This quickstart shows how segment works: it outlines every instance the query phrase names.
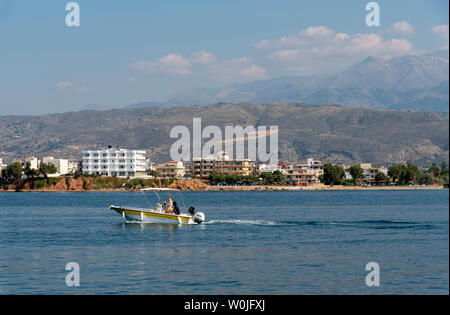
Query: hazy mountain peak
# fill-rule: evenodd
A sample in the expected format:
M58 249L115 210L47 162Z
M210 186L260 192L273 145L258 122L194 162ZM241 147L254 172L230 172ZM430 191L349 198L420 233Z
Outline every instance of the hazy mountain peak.
M243 84L235 84L216 89L212 88L197 89L180 93L162 103L147 103L150 107L155 105L169 107L191 104L196 105L207 105L221 102L234 103L272 103L279 102L321 104L339 104L350 106L381 109L398 108L404 109L429 110L440 112L448 112L449 95L438 86L449 80L449 49L421 55L406 55L388 59L369 56L345 71L332 75L286 76Z

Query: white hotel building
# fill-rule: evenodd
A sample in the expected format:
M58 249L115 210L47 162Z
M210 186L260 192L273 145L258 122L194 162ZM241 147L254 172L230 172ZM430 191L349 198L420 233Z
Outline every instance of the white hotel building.
M144 176L146 173L147 162L146 155L146 151L138 150L117 149L109 148L110 149L82 151L82 173L85 175L98 175L124 177L135 177Z

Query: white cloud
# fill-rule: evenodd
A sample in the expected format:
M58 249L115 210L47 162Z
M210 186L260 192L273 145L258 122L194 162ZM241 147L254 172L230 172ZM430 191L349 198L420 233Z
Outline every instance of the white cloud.
M174 75L186 75L191 73L191 62L187 59L180 55L172 53L164 56L160 58L155 62L147 61L138 61L130 65L130 68L137 71L142 71L147 73L151 75L155 74Z
M72 88L73 84L71 82L67 81L61 81L63 82L58 82L56 85L56 86L58 89L63 91Z
M434 26L431 30L432 33L440 35L445 39L448 40L449 38L449 26L448 24L446 25L440 25Z
M384 40L380 34L370 33L363 33L349 34L337 32L324 26L319 26L315 27L310 27L293 35L283 37L277 40L264 40L256 44L255 47L269 49L274 51L267 56L270 68L276 71L285 71L297 74L312 74L342 70L364 58L370 55L377 57L393 57L408 54L414 54L415 52L411 43L405 39L396 39ZM404 23L401 22L394 27L399 31L406 32L412 30Z
M318 26L316 27L310 27L297 33L296 34L284 37L278 40L264 40L254 45L257 48L278 49L283 48L287 48L300 47L329 40L335 37L336 41L346 37L346 34L341 33L337 36L337 34L333 31L324 26Z
M258 66L252 63L251 59L247 57L242 57L224 61L220 63L212 65L207 69L207 73L215 79L219 81L228 82L248 82L256 80L265 79L268 77L265 69Z
M239 70L238 76L246 80L256 80L263 79L267 78L267 75L266 70L254 64L249 65L251 66L245 68L240 71Z
M392 28L391 28L394 33L400 33L405 35L409 35L413 33L414 33L414 28L411 24L406 21L400 21L402 22L397 22L393 24Z
M216 58L214 54L206 52L205 50L202 50L191 54L190 59L194 62L206 65L206 64L210 64L215 62L216 60Z
M72 82L68 81L61 81L56 84L56 88L62 91L74 91L79 93L84 94L88 93L89 91L88 87L84 86L78 87L74 86Z

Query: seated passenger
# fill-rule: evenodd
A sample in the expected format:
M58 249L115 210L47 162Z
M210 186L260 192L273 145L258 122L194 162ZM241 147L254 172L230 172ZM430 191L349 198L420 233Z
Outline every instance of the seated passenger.
M180 215L180 210L177 204L178 203L174 201L173 204L173 210L174 214L179 215Z

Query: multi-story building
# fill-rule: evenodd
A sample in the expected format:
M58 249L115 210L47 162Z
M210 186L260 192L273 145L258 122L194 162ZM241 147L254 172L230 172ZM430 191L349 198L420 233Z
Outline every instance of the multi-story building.
M145 176L147 164L146 151L140 150L117 149L113 148L109 148L107 149L82 151L82 173L86 175L98 175L124 177L138 177Z
M7 166L3 164L3 160L4 159L0 158L0 177L1 175L1 171L7 167Z
M207 157L203 158L194 158L191 163L189 172L193 178L208 179L210 175L214 172L214 158L212 157Z
M31 169L38 170L40 165L40 163L37 157L29 157L25 159L25 165L23 166L29 165Z
M156 166L156 170L157 172L159 177L167 178L175 178L179 179L184 177L186 173L184 164L180 161L171 161L166 163L160 164Z
M319 176L321 176L317 174L321 173L315 170L304 167L294 165L282 170L282 173L286 181L289 182L295 183L297 185L306 185L310 183L314 183L319 182Z
M292 165L280 164L282 173L284 177L287 182L295 183L297 185L307 185L311 183L320 183L319 176L323 174L323 163L319 161L309 158L306 163L297 163Z
M320 161L314 160L313 158L309 158L308 157L306 165L305 163L301 163L297 165L300 167L304 167L310 170L316 171L317 174L323 174L323 168L324 166L322 162Z
M362 163L364 164L360 164L360 166L363 170L363 175L364 179L368 184L372 184L376 182L375 178L377 173L382 173L387 176L388 174L388 170L387 168L382 166L376 167L373 166L369 163Z
M256 174L256 169L255 165L251 160L247 159L231 159L222 151L217 157L209 156L202 158L194 158L191 165L189 173L192 177L203 179L208 179L210 175L214 173L232 175L240 175L245 176L252 175Z
M69 160L65 159L56 159L53 157L44 157L42 161L42 162L46 164L50 164L55 165L55 166L57 170L57 174L53 174L52 176L57 176L70 174L71 173L69 169Z

